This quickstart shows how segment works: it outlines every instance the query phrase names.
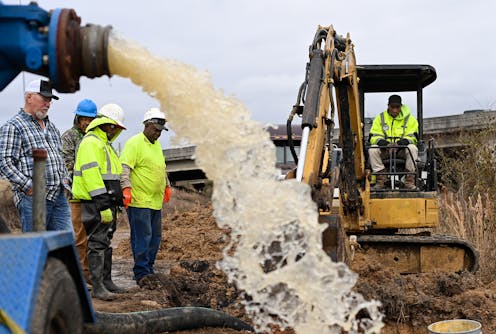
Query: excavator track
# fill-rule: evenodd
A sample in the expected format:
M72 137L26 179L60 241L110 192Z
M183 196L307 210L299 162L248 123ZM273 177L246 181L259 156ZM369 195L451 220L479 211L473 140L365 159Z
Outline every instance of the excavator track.
M470 242L455 237L443 235L397 235L358 235L357 240L359 245L352 262L359 259L363 255L366 262L376 261L385 267L389 267L398 272L405 274L432 272L459 272L463 271L476 272L479 267L479 259L478 252Z

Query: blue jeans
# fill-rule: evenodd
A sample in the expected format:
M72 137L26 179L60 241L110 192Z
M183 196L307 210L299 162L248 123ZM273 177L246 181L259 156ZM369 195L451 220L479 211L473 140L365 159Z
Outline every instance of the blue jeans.
M162 229L161 226L161 210L156 210L145 208L128 207L127 212L130 225L131 239L131 245L134 261L133 271L135 280L138 281L145 276L154 273L153 268L156 256L160 246Z
M55 201L46 200L46 230L73 230L72 225L69 203L63 191L59 191ZM33 232L33 217L32 213L33 205L33 197L24 194L17 208L19 213L23 232Z

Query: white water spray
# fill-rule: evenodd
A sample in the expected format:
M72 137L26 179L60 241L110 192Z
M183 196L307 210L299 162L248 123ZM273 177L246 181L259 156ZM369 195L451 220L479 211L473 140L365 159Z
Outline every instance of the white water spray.
M275 148L262 125L250 119L250 113L240 101L232 97L227 97L219 90L214 89L209 75L181 62L156 57L139 45L112 33L109 44L108 56L111 73L129 78L146 92L159 100L174 131L196 145L196 162L214 182L213 204L218 225L231 228L231 245L226 248L220 266L237 286L250 296L244 303L258 330L269 331L269 324L293 327L298 334L320 333L341 333L341 329L350 333L380 333L382 315L378 310L378 303L365 301L362 296L351 291L358 276L341 263L334 263L322 250L321 238L323 226L319 224L316 205L312 202L309 186L295 181L277 182L278 172L275 167ZM368 317L357 319L359 310L366 310ZM235 250L231 257L228 253L234 246Z

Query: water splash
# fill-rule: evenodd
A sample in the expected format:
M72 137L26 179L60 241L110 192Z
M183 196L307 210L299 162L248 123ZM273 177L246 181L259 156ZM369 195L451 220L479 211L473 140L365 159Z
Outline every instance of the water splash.
M196 162L214 182L213 203L215 217L219 226L228 226L231 230L232 242L224 252L224 258L219 264L233 282L249 296L243 303L259 331L269 331L269 324L293 327L297 333L341 333L342 329L350 333L380 333L382 315L378 310L379 302L365 301L362 296L351 291L358 277L342 263L333 263L321 248L321 234L323 226L319 224L316 205L312 202L309 187L295 181L277 182L278 171L275 167L275 148L262 125L250 119L250 113L240 101L214 88L209 75L181 62L157 57L138 44L112 33L109 44L108 56L111 73L129 78L159 100L174 131L188 141L197 145ZM357 320L357 314L363 309L368 316Z

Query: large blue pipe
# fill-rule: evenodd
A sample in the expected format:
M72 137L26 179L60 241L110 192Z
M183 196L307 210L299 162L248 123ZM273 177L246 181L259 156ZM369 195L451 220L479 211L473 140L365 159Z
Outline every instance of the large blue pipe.
M107 60L107 45L108 37L111 27L103 27L96 25L79 26L81 21L73 9L56 9L50 12L40 8L35 2L28 5L5 5L0 0L0 92L22 71L26 71L48 77L57 91L65 93L70 93L79 90L79 77L84 76L92 78L104 75L109 75Z

